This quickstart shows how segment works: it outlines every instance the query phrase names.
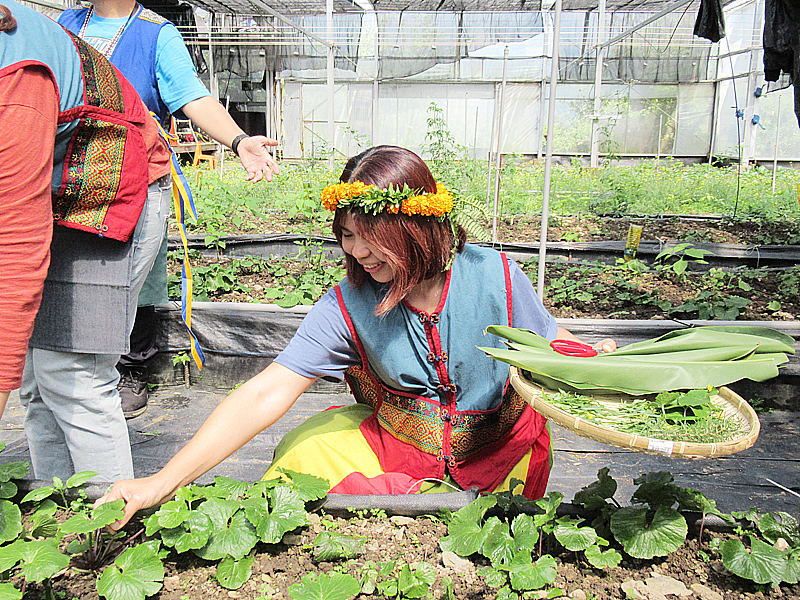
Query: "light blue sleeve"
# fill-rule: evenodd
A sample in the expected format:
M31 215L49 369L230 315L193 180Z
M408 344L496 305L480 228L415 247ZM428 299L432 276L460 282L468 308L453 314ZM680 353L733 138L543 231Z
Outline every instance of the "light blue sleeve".
M276 362L305 377L326 377L342 380L346 369L361 362L351 334L338 303L334 290L332 288L315 304L306 316L292 339L286 347L276 358Z
M544 306L528 277L512 259L508 258L511 275L512 291L512 318L514 327L528 329L551 341L557 337L557 324L555 319Z
M180 34L175 26L171 24L165 24L160 30L157 42L156 59L156 77L159 90L159 94L171 113L175 113L189 102L211 94L199 78L187 48Z

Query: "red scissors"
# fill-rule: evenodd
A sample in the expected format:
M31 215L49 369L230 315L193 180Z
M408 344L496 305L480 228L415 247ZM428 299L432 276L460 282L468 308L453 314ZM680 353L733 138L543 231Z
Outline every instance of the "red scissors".
M597 351L589 345L581 342L571 340L557 339L550 342L550 346L557 352L563 355L578 357L592 357L597 355L599 351Z

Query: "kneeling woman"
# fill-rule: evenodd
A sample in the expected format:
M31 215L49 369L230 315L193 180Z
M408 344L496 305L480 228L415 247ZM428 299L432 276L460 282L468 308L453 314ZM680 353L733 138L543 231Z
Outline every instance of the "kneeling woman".
M279 419L318 377L346 378L358 404L320 412L285 437L276 449L274 461L265 477L274 476L278 466L326 478L337 493L401 493L445 490L441 484L490 492L506 490L512 477L525 482L524 495L535 499L544 495L549 473L549 436L544 418L529 407L508 384L509 366L486 356L477 346L499 346L503 342L483 332L492 323L527 328L547 338L576 339L547 312L524 273L502 253L465 243L465 232L450 219L454 202L448 190L437 184L424 162L413 152L393 146L376 146L349 160L339 183L323 191L324 207L335 211L333 231L346 256L347 277L312 308L288 346L267 369L233 392L216 409L193 438L160 472L146 479L119 481L102 501L124 498L127 502L125 522L137 509L156 505L237 450L252 437ZM601 349L614 350L614 341L605 340Z

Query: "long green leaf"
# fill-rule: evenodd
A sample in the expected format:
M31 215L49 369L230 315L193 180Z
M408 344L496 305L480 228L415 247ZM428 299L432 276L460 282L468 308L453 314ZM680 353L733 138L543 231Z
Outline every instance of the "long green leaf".
M778 366L788 361L785 351L794 351L783 340L760 334L765 328L743 327L731 332L713 327L700 327L673 332L659 338L625 346L614 352L590 357L565 356L554 351L546 340L529 331L495 326L486 329L507 339L509 348L481 348L487 355L525 370L533 381L547 388L587 393L619 392L637 395L681 389L695 389L725 385L745 378L761 382L779 374Z

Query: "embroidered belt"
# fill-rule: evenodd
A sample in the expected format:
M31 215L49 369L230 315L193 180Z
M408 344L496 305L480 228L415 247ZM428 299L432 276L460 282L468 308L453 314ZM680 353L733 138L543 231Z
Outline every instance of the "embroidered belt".
M496 409L490 411L449 413L437 403L421 398L400 395L381 385L361 365L347 369L346 379L357 401L377 409L377 418L380 426L398 440L412 445L422 452L436 456L442 455L445 424L449 421L451 426L450 443L450 454L455 461L461 461L484 448L504 438L512 429L528 405L523 398L509 385L502 401Z

